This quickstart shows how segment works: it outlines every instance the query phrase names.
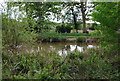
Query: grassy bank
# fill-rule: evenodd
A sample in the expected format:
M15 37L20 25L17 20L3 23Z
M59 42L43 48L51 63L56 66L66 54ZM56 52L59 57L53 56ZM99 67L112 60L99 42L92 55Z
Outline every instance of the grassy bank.
M52 53L46 55L46 54L35 53L31 54L22 54L16 53L9 55L5 52L3 52L3 80L4 78L11 79L48 79L119 79L118 67L113 64L117 59L111 60L111 58L107 58L109 57L104 55L107 55L102 53L106 53L100 50L92 50L92 49L88 51L90 52L85 53L75 52L73 52L69 53L66 57L62 57L57 54L53 52L50 52ZM112 59L115 58L113 55Z
M45 33L40 33L37 38L37 41L42 42L72 42L70 41L77 42L85 42L86 39L90 37L98 38L102 37L101 36L93 34L89 34L79 33L61 33L51 32L47 32ZM68 38L76 38L72 40L73 39L69 40L69 39L67 41L67 37Z

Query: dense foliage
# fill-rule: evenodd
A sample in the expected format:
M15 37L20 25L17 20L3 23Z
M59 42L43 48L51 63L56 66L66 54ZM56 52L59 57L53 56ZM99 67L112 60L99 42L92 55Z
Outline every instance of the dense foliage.
M65 25L67 26L61 25L63 26L57 26L56 28L56 32L61 33L70 33L72 29L73 28L69 26L71 25Z
M34 31L32 32L31 32L25 29L28 27L28 26L26 22L24 22L16 21L15 19L11 19L7 18L4 14L2 17L3 17L2 20L2 31L3 37L2 35L3 38L2 43L3 41L3 46L7 47L11 47L16 46L23 43L24 42L34 42L33 38L37 36L36 35Z
M106 54L101 55L101 50L89 50L89 54L87 54L88 59L87 57L86 59L86 54L77 52L73 52L69 54L65 57L62 57L57 54L53 52L52 52L49 54L38 54L40 53L32 54L23 54L15 53L11 55L8 56L7 53L3 53L3 78L13 79L11 78L18 79L55 79L119 79L119 75L118 71L115 67L116 65L111 64L112 62L112 60L107 59L105 56Z
M106 46L108 47L105 49L111 48L108 50L112 53L110 54L114 54L115 51L118 55L119 47L119 43L120 45L119 40L120 40L119 38L119 34L117 32L118 29L120 29L120 24L119 26L120 22L119 24L120 20L120 18L118 14L120 14L120 2L108 2L110 3L104 2L105 3L101 2L103 3L94 3L97 4L96 8L94 9L93 16L93 20L95 20L101 23L99 27L97 27L98 31L99 29L101 33L103 36L103 40L102 38L101 42L105 48ZM114 52L113 50L114 47Z
M7 5L6 12L2 13L2 46L3 50L2 55L3 66L2 64L3 70L3 79L59 79L114 79L119 80L120 75L119 71L120 65L119 66L120 58L119 54L120 50L119 46L120 44L119 33L115 32L120 28L120 15L119 17L120 11L120 2L116 2L110 3L106 2L100 3L94 3L92 4L96 7L92 10L92 17L94 21L100 22L100 24L95 26L95 30L94 30L88 34L84 33L78 32L78 28L82 28L77 26L81 26L81 20L79 21L78 17L82 16L83 23L83 30L86 32L86 22L85 24L87 14L85 14L87 5L83 2L79 3L55 2L51 2L47 3L43 2L13 2L9 2L5 4ZM97 42L99 42L99 48L93 49L87 49L89 50L83 52L73 51L69 51L69 53L65 56L61 56L55 52L50 51L49 53L36 52L32 53L27 53L18 52L17 49L20 49L20 45L31 43L35 46L35 43L39 44L39 42L45 42L45 43L49 42L53 43L58 42L71 42L73 43L78 42L82 42L86 45L86 39L88 42L88 40L92 41L91 39L95 40L98 39ZM51 20L53 19L57 19L63 21L60 23L56 23ZM73 33L69 32L73 29L76 29L76 33ZM66 13L61 12L65 10L66 8ZM15 17L12 16L12 12L13 13ZM17 7L18 11L15 9Z

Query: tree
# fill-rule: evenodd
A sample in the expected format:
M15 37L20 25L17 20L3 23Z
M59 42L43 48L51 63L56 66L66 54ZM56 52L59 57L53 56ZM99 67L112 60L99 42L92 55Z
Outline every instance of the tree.
M77 34L78 32L78 27L77 20L77 16L74 10L74 4L71 8L72 13L73 17L74 25L75 26L74 29L75 27Z
M115 52L118 52L119 48L118 45L119 47L119 39L120 41L119 36L120 35L115 32L119 29L120 29L120 22L119 24L120 20L120 14L119 16L120 12L120 2L108 2L110 3L106 2L103 2L99 3L93 3L97 5L93 11L93 12L92 16L94 21L96 21L100 22L100 27L99 25L98 30L100 30L102 32L103 38L101 41L102 45L104 45L105 48L107 45L107 50L109 46L110 50L111 48L110 52L114 54L118 54Z
M81 2L81 9L82 15L83 27L83 33L88 33L88 32L86 28L86 24L85 20L86 22L86 17L85 13L86 9L86 2Z
M74 27L74 29L76 29L77 34L78 32L78 22L82 21L81 20L80 17L81 13L80 12L80 4L76 2L65 2L61 5L63 5L63 8L61 8L65 11L64 18L66 19L63 19L67 21L65 22L73 23Z
M66 19L68 19L68 21L72 22L69 20L72 20L74 24L74 27L76 30L77 33L78 31L77 32L78 28L78 22L80 22L80 23L83 22L83 33L88 33L86 26L86 22L87 18L86 17L90 11L92 7L93 9L94 5L87 5L87 0L84 2L81 1L79 4L79 2L69 3L63 3L65 4L66 12L68 12L64 15L66 15ZM82 14L82 19L80 19L80 17ZM71 15L72 13L72 17ZM81 21L81 20L82 20L83 21Z
M11 3L13 7L19 7L20 12L24 12L25 16L23 19L26 18L26 20L28 23L28 27L25 29L32 31L36 31L37 33L41 33L42 31L42 29L43 31L45 26L46 28L46 21L48 21L50 13L53 12L51 13L56 13L57 11L57 7L56 9L55 5L59 5L59 3L55 3L51 2L48 3L44 2L26 2L28 3L24 2L14 2L12 3ZM33 23L34 21L34 25Z
M96 6L97 5L93 5L94 4L90 3L92 5L87 5L89 4L88 1L89 0L85 0L85 2L80 2L81 5L80 6L82 14L82 18L83 26L83 33L88 33L86 26L86 20L90 19L88 18L89 19L86 18L88 14L89 17L90 14L88 13L92 11L90 10Z
M3 37L2 41L3 40L2 42L4 47L14 47L22 43L28 41L26 42L30 41L28 42L33 42L33 38L36 37L36 34L33 32L26 31L25 28L28 27L27 24L26 20L22 19L22 22L21 20L22 16L19 14L20 15L16 15L16 13L18 13L18 11L17 11L12 7L14 7L13 3L8 3L10 2L6 3L7 7L6 9L5 7L5 11L7 12L3 12L2 15L2 33ZM15 14L14 16L14 19L11 15L11 14Z
M106 27L111 29L116 30L119 28L119 22L118 24L119 18L119 14L118 16L119 12L119 3L114 3L116 2L111 3L113 2L107 3L108 2L104 2L100 3L94 3L97 4L97 5L94 10L92 16L93 16L93 20L95 20L101 23L101 25L106 26Z

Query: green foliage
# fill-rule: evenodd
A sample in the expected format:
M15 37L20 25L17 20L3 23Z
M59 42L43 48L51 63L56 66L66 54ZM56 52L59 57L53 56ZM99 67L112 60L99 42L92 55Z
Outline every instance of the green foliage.
M3 15L2 22L2 29L3 39L2 43L3 41L3 46L4 46L8 45L6 46L12 46L21 44L23 42L29 42L27 41L31 42L35 41L33 39L36 35L34 32L26 31L25 27L26 29L27 25L26 24L28 23L17 21L14 19L10 19Z
M115 77L119 75L119 63L118 65L119 60L116 58L119 58L120 57L119 54L120 50L119 45L120 45L118 41L119 39L119 35L116 31L120 28L119 21L120 23L120 16L117 14L120 14L119 12L120 10L120 2L103 2L101 3L95 3L93 4L97 4L97 5L94 10L92 16L93 16L93 20L100 22L100 26L96 27L98 31L99 29L100 33L102 36L100 40L101 45L103 49L104 49L106 53L105 55L108 57L112 57L112 59L117 59L116 60L116 61L110 63L112 64L108 65L103 65L106 63L102 64L101 62L101 66L105 66L107 68L105 69L104 67L103 73L101 73L102 78L103 77L108 76L105 78L109 77L113 78L113 77L117 78ZM107 75L102 76L104 75L103 74L105 74L106 70L111 68L112 65L114 68L115 69L116 68L116 71L111 71L109 70ZM114 60L110 60L112 61ZM115 67L117 66L117 68ZM96 76L98 76L97 74Z
M120 2L103 2L101 3L94 3L97 4L97 5L93 11L92 17L93 15L93 20L100 22L100 26L98 28L96 27L101 33L102 37L101 39L101 43L103 46L107 51L109 50L110 55L112 51L112 50L109 49L113 48L117 51L115 52L118 53L119 49L118 44L119 46L118 37L119 39L119 34L116 33L116 32L120 27L119 23L120 21L120 16L117 14L120 14ZM117 48L114 48L115 46Z
M118 16L119 12L118 13L119 9L119 5L120 5L119 3L115 3L114 1L114 3L110 2L111 3L105 2L101 2L103 3L95 3L98 4L94 10L92 16L93 16L93 20L95 20L101 23L102 26L100 27L101 29L99 30L102 30L104 32L110 32L111 31L110 35L111 33L114 34L116 33L114 31L120 28L119 25L119 14Z
M70 33L72 29L72 27L68 25L64 26L66 25L61 25L63 26L57 26L56 28L56 32L61 33Z
M49 3L39 2L41 3L31 2L26 3L22 2L17 2L13 3L7 3L8 9L7 15L3 15L2 22L3 45L4 48L2 53L3 67L3 71L2 73L3 79L43 79L41 80L50 79L119 79L120 75L119 70L120 66L117 64L120 62L118 52L119 54L119 42L118 38L119 34L116 33L117 28L118 29L120 25L119 21L120 19L119 12L120 8L120 2L116 3L94 3L98 5L95 8L93 12L93 20L97 21L101 23L100 26L96 27L98 31L90 34L74 33L69 33L71 29L71 26L66 24L62 27L58 27L57 31L61 33L52 32L48 32L52 27L53 29L53 23L47 20L48 19L45 18L49 16L51 12L55 14L57 13L62 19L63 21L66 17L62 15L60 15L60 12L63 8L74 8L72 7L76 6L78 10L80 6L79 3L53 3L51 1L49 5ZM77 37L77 42L81 42L85 41L86 37L96 37L101 35L101 39L102 49L90 49L84 52L69 52L67 56L66 57L62 57L57 54L53 52L51 52L48 54L43 54L39 52L30 54L28 53L22 53L16 52L14 46L16 46L20 44L25 43L34 42L33 38L37 38L39 40L43 42L61 42L66 41L66 38L71 37ZM11 14L9 11L14 10L13 7L17 6L16 7L18 6L20 11L22 11L26 12L26 17L24 18L20 16L18 18L14 19L10 18ZM68 17L67 18L68 21L71 13L66 13ZM13 46L13 49L11 53L9 51ZM55 6L63 6L62 8ZM69 9L68 10L67 12L70 12ZM38 36L36 34L37 32Z
M86 42L86 37L78 37L77 40L77 42Z
M116 61L111 61L110 58L106 57L105 54L105 53L102 55L100 54L104 52L101 52L103 51L95 49L97 50L89 50L89 51L86 58L86 56L85 53L75 52L70 52L66 57L62 57L57 54L52 52L46 56L46 55L41 53L25 54L14 53L14 54L9 55L8 56L6 52L3 52L3 79L6 78L11 79L15 78L13 79L74 79L72 78L81 79L119 79L120 74L118 73L118 69L114 68L115 67L111 64ZM116 67L118 67L117 65Z
M111 3L113 2L104 2L100 3L95 3L98 4L94 10L93 17L95 18L93 19L99 22L104 26L110 27L108 28L111 29L115 30L119 28L118 25L119 27L118 23L119 25L118 21L119 23L118 19L115 18L119 18L119 14L118 16L119 12L118 13L119 8L119 3L115 2ZM113 20L115 21L112 21Z

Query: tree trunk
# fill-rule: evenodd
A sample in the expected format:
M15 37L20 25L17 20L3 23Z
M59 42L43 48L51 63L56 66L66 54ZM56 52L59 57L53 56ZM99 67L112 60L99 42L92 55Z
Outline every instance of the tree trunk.
M74 23L74 28L76 29L76 33L78 33L78 28L76 16L74 12L73 6L72 9L71 7L73 17Z
M84 2L81 2L81 10L82 14L83 26L83 33L88 33L87 29L86 28L86 21L85 23L86 19L85 12L85 7Z

